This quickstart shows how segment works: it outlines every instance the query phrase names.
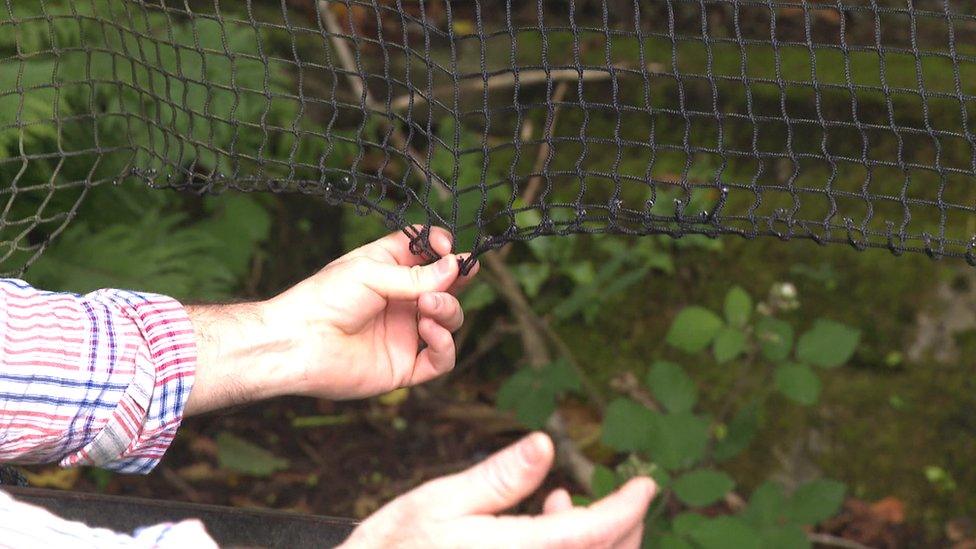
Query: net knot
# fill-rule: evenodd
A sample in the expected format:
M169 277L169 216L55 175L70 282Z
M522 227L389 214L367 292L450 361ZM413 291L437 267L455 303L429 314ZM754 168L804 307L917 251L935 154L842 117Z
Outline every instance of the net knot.
M727 202L729 193L729 188L726 186L722 186L719 190L719 196L714 206L708 211L701 213L705 214L705 221L714 225L719 226L719 217Z
M976 236L975 234L969 242L964 256L967 263L971 266L976 267Z
M771 234L784 241L790 241L793 235L793 221L784 208L778 208L773 211L769 218L768 225ZM776 229L776 222L780 222L787 227L787 232L783 233Z
M674 200L674 220L678 225L682 225L685 221L685 212L684 212L686 205L682 199L676 198Z
M860 233L862 237L864 236L863 231L856 227L853 219L849 217L844 217L844 223L847 234L847 239L849 244L857 251L864 251L867 247L867 245L859 241L855 236L856 233Z
M473 253L464 258L460 258L458 259L460 275L466 277L477 263L477 258Z
M430 244L430 225L422 225L419 229L417 225L408 225L401 230L410 238L408 246L409 251L414 255L420 256L430 261L434 261L440 258L440 255L434 250Z
M930 258L934 260L938 260L942 258L943 254L941 250L936 250L933 246L932 238L931 234L927 232L923 232L921 235L923 242L923 246L925 254Z
M885 222L886 228L886 234L887 248L893 255L898 256L902 255L905 250L904 247L904 243L901 235L896 234L894 228L894 223L889 220Z

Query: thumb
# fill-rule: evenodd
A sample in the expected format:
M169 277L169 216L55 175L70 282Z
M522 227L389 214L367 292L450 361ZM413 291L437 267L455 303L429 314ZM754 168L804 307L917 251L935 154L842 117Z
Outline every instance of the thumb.
M440 506L444 515L457 516L473 514L496 514L513 506L534 492L542 482L552 465L554 457L553 443L548 436L540 432L536 432L505 448L478 464L462 472L435 480L419 488L416 494L430 508Z
M417 300L423 293L446 291L459 276L459 266L456 256L448 255L429 265L408 267L378 262L370 262L369 268L363 268L359 274L362 281L369 289L387 299L400 300Z

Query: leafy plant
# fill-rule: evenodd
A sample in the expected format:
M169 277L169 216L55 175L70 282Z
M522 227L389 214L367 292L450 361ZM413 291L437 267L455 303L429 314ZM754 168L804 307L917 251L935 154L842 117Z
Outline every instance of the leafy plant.
M44 242L59 231L71 210L75 210L58 243L46 250L29 274L31 280L55 289L76 289L111 283L171 293L184 298L225 298L251 267L251 257L270 232L269 199L240 196L206 199L202 209L179 195L150 189L134 169L159 184L197 185L195 178L218 172L230 179L245 175L268 178L312 176L302 167L346 165L351 146L336 128L327 139L299 139L295 130L313 122L303 117L299 103L285 98L293 78L284 65L269 68L257 60L262 43L273 41L275 30L225 25L208 18L180 19L153 9L136 18L126 17L113 32L105 32L96 18L124 14L125 7L104 0L82 3L56 1L41 3L21 3L0 9L19 21L0 37L0 56L23 61L0 63L0 81L18 82L23 92L0 97L0 160L30 154L29 162L0 162L0 180L19 182L0 224L0 241L12 241L16 247L6 260L15 270L32 258L26 243ZM149 61L140 61L131 53L142 51L146 35L155 38ZM89 191L83 202L81 187L102 183ZM242 93L233 90L264 90L269 93ZM253 122L261 120L262 131L253 131ZM117 251L93 250L96 243ZM260 156L264 160L247 163L250 156ZM156 96L141 90L160 90Z
M719 466L746 451L762 426L763 410L775 393L796 404L807 406L817 403L822 385L816 369L837 368L851 359L859 343L860 332L845 325L828 319L816 319L796 338L794 325L775 316L776 307L757 307L745 289L734 287L727 293L721 313L694 304L678 312L664 340L679 355L695 356L698 363L706 351L716 366L732 362L764 369L770 378L748 394L739 394L729 403L746 402L738 408L721 409L719 417L706 412L693 377L677 361L657 360L649 366L641 389L645 397L619 396L607 405L602 424L601 443L627 457L615 468L598 466L591 481L596 498L610 492L633 474L651 474L662 489L647 518L646 542L649 546L671 548L774 547L810 547L804 528L836 514L845 496L844 484L823 478L797 487L790 495L779 483L767 482L756 488L744 508L738 509L723 503L739 483ZM520 371L502 386L498 405L519 411L517 417L538 427L554 409L559 392L577 389L577 382L561 384L551 368L537 371ZM718 509L707 514L701 513L704 508ZM676 507L682 511L670 517Z
M210 19L184 20L153 11L127 21L114 32L105 33L93 16L118 13L120 6L101 0L86 4L55 2L11 5L4 10L21 22L0 38L0 55L24 57L21 63L0 63L0 80L20 82L24 92L0 97L0 159L31 154L29 162L0 162L0 179L20 183L0 225L0 238L19 246L7 259L14 270L31 258L24 241L43 242L58 231L67 212L78 208L60 236L30 268L28 280L45 288L81 291L110 285L150 290L190 299L226 298L250 270L252 257L271 232L270 200L255 195L210 197L197 204L177 194L153 190L137 177L127 177L131 168L158 171L157 182L193 183L185 173L258 174L272 178L320 161L325 143L321 140L295 140L294 133L274 130L304 124L297 102L251 93L234 93L233 88L285 92L292 77L284 70L271 71L255 60L260 43L275 31L220 25ZM335 131L336 140L323 160L327 166L344 162L349 147ZM141 51L141 36L157 36L150 63L137 62L124 52ZM267 160L260 166L245 166L224 151L260 151ZM236 121L261 120L269 131L252 131ZM84 201L78 183L119 182L90 189ZM140 91L151 87L164 92L152 97ZM72 154L45 156L39 153L61 151Z

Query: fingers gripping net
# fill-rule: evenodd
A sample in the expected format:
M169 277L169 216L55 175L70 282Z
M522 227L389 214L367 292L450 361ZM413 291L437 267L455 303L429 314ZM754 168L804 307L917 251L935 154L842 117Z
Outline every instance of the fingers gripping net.
M458 237L457 247L481 253L509 242L553 234L590 233L769 236L956 257L976 263L976 154L971 127L976 86L976 9L971 2L943 0L832 0L789 2L766 0L566 0L449 2L445 0L92 1L7 2L0 15L0 272L24 268L66 226L91 188L101 185L146 185L208 193L230 190L308 193L376 216L414 236L415 249L428 251L426 227L444 225Z

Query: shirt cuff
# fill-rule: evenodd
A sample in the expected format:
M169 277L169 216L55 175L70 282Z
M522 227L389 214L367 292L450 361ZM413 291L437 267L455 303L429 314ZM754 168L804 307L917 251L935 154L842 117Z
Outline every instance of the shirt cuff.
M92 465L127 473L147 473L155 467L171 443L182 420L184 408L192 386L196 362L196 346L194 330L184 307L174 299L165 296L119 290L100 290L84 297L104 304L131 320L141 335L141 343L135 351L135 375L101 432L85 446L61 461L61 466Z

